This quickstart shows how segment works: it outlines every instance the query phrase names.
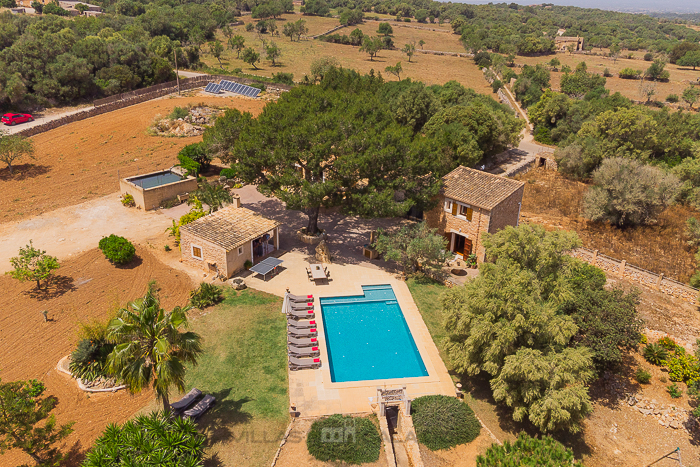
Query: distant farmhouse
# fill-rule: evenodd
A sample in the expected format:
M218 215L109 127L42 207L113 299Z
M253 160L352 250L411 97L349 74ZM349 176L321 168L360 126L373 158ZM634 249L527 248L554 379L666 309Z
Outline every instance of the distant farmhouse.
M443 185L437 206L425 214L428 225L446 238L448 250L465 259L471 254L475 254L479 263L485 259L485 250L482 244L483 233L494 233L508 226L518 226L525 183L461 166L443 177Z
M81 12L75 8L78 4L82 4L88 7L82 14L85 16L96 16L103 13L103 9L99 6L76 0L59 0L59 6L69 12L73 16L77 16L81 15ZM34 11L31 7L32 0L17 0L18 8L14 8L12 12L15 13L34 13ZM35 0L45 5L52 2L52 0Z
M584 51L584 38L576 36L577 37L569 36L556 36L555 39L556 51L566 51L569 45L574 45L574 51Z

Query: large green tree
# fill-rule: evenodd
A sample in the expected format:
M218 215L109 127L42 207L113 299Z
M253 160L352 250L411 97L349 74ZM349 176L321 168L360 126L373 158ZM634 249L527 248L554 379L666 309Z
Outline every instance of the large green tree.
M46 287L54 270L60 268L57 258L46 254L47 251L34 248L31 238L30 243L19 250L19 256L10 258L10 262L14 270L5 273L22 282L27 280L36 282L37 289L41 289L41 281L45 282Z
M303 210L308 216L308 233L316 233L319 208L339 206L347 213L376 217L404 215L412 206L428 207L440 187L429 145L420 137L414 137L411 130L396 123L386 103L379 97L378 92L384 84L382 79L371 75L363 76L351 71L330 69L321 84L297 87L272 104L266 106L261 115L242 129L234 151L237 172L244 181L257 184L261 193L274 195L286 203L288 209Z
M450 289L443 297L442 302L446 317L445 326L448 336L445 349L456 370L473 376L483 373L488 375L495 399L513 409L513 419L519 421L528 420L543 431L567 430L577 432L583 419L592 409L586 385L594 377L592 353L587 347L571 347L570 343L578 330L572 318L559 312L560 306L575 296L566 275L573 259L563 253L581 245L576 234L563 231L547 232L541 227L524 224L516 228L510 227L484 238L489 263L482 263L479 275L463 287Z
M66 438L72 431L73 422L58 426L55 417L50 413L59 401L54 397L42 397L45 390L44 384L36 380L3 383L0 380L0 454L4 454L8 449L20 449L30 456L40 466L51 466L58 465L64 456L52 445Z
M5 135L0 132L0 161L6 164L11 176L14 170L13 164L24 157L35 159L33 141L20 135Z
M193 332L180 330L188 327L187 313L190 307L177 307L169 312L161 308L155 282L151 282L143 298L128 303L126 307L119 310L116 317L110 320L108 337L117 344L107 360L108 370L127 385L130 391L137 392L148 386L152 386L162 403L165 410L170 410L169 391L173 386L181 392L185 392L185 364L196 364L198 357L202 352L201 337Z

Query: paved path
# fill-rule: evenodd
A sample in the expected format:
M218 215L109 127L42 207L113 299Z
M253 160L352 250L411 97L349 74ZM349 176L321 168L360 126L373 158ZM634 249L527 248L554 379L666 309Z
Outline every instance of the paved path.
M208 73L196 72L188 71L178 70L178 75L183 78L187 78L201 76L206 76L207 74Z
M29 122L12 126L1 125L0 130L8 134L14 134L26 129L30 128L70 115L84 111L93 107L92 104L77 108L71 107L69 110L61 111L44 116L39 116L42 114L33 114L35 119L33 122Z

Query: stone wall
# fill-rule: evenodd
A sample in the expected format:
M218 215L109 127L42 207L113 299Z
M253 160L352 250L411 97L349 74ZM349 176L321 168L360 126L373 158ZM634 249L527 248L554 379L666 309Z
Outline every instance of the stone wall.
M411 415L405 411L405 404L401 404L399 407L397 425L397 436L399 439L405 449L410 462L413 467L422 467L424 466L420 452L416 434Z
M221 247L213 244L195 236L185 230L181 229L181 234L180 249L183 262L209 273L217 271L221 274L226 275L227 255L225 250ZM192 245L196 245L202 249L202 258L201 260L192 256ZM214 269L210 268L209 264L216 265Z
M500 203L491 211L488 229L488 233L494 233L508 226L517 226L518 224L520 211L524 190L524 183L521 187Z
M431 210L425 213L425 218L430 228L437 229L440 235L452 232L463 236L472 241L472 252L477 255L478 261L483 261L485 253L481 240L484 232L487 232L489 225L489 211L473 206L472 221L465 220L456 217L450 212L444 210L445 195L439 195L437 206Z
M698 304L698 290L680 282L667 278L662 274L658 274L638 267L633 265L627 264L626 260L618 260L599 253L598 250L593 250L586 248L578 248L569 253L575 257L598 267L607 273L612 274L642 285L656 289L666 294L676 297L693 304Z

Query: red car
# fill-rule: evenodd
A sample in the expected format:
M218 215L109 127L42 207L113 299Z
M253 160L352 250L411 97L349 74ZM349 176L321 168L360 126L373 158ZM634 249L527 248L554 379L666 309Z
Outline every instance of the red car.
M16 114L8 113L3 115L0 119L0 121L6 125L12 126L18 123L22 123L29 122L34 120L31 114Z

